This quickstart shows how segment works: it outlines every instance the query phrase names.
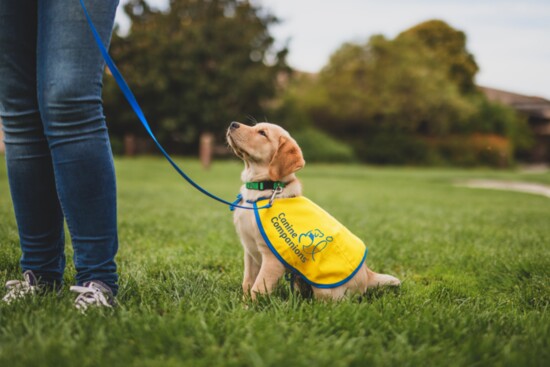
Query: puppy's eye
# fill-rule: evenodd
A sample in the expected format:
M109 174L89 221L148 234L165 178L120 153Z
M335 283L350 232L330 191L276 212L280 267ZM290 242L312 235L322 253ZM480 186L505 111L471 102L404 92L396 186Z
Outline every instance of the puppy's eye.
M259 130L258 133L263 136L266 137L267 137L267 135L265 131L263 130Z

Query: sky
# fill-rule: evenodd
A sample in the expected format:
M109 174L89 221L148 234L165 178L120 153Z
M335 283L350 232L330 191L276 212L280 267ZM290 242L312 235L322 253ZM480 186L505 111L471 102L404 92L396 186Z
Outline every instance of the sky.
M533 95L550 99L550 0L338 0L251 0L280 18L281 23L273 27L271 31L279 46L288 45L289 51L288 63L297 70L318 73L327 62L330 56L344 42L366 42L372 35L381 34L389 38L425 20L434 19L444 20L453 27L466 33L468 50L473 54L480 69L475 81L480 85L528 95ZM129 26L119 6L117 21L123 31ZM147 0L153 6L164 10L167 6L168 0Z

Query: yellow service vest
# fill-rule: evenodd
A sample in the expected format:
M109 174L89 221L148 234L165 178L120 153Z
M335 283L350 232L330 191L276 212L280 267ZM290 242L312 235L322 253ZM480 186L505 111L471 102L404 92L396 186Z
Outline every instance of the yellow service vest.
M364 262L367 254L367 250L365 244L332 216L307 198L301 197L276 199L270 208L260 208L267 205L270 200L264 200L254 203L255 218L260 231L267 245L277 258L288 268L302 276L311 285L321 288L332 288L344 284L352 278Z

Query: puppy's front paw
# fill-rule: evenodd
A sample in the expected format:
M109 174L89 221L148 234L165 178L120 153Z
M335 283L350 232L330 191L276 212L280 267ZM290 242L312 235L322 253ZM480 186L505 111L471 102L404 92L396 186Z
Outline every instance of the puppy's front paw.
M379 286L400 286L401 284L400 280L397 278L390 275L384 274L377 274L375 281L376 281L378 287Z

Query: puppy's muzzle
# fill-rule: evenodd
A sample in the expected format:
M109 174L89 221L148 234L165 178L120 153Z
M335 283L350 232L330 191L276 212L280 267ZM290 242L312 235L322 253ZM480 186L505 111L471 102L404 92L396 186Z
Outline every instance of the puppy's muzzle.
M244 151L242 151L238 145L237 141L235 141L235 138L232 133L237 133L237 129L242 125L239 123L234 121L232 122L231 122L229 127L227 130L226 138L229 145L233 150L236 155L241 158L244 159Z

